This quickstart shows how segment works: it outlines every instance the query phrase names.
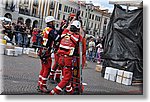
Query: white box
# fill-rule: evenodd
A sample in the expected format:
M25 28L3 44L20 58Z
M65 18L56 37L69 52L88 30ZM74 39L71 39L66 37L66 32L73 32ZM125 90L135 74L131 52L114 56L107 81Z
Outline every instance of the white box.
M31 51L31 53L35 51L35 49L33 48L27 48L26 54L29 54Z
M0 55L4 55L6 45L5 44L1 44L0 42Z
M117 75L118 69L113 68L109 67L106 67L105 74L104 78L111 81L116 81L116 77Z
M122 80L122 84L127 85L131 85L132 84L132 80L133 74L132 72L124 71L124 75Z
M5 54L9 56L18 56L18 52L14 49L5 49Z
M118 70L116 81L118 83L122 83L123 78L124 74L124 70Z
M16 47L14 48L15 50L18 54L18 55L22 55L23 51L23 48L21 47Z
M110 67L106 67L105 72L104 79L110 80L109 79L110 73L112 68Z

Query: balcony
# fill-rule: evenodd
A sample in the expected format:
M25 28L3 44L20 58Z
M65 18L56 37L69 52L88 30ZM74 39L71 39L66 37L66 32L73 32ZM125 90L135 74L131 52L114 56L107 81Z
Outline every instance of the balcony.
M30 15L30 11L26 8L23 8L19 7L19 13L22 14L26 15Z
M5 10L13 12L15 11L15 4L14 6L12 2L11 4L6 3L5 8Z

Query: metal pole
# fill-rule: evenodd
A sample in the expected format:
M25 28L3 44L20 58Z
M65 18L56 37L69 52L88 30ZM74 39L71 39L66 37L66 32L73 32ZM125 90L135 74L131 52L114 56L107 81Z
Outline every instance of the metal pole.
M79 65L80 73L80 94L82 94L82 42L79 42L79 46L80 54L80 67Z

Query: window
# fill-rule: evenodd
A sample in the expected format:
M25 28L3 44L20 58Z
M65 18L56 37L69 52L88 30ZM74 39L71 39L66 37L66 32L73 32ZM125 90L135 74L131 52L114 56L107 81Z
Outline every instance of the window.
M107 24L107 18L105 18L104 23L105 24Z
M60 20L60 14L58 12L58 16L57 19Z
M62 4L59 4L59 10L62 10Z
M63 20L65 20L65 15L63 15Z
M29 0L24 0L24 4L29 4Z
M85 18L87 18L87 12L85 15Z
M93 21L91 24L91 28L93 28Z
M91 15L90 13L89 19L91 19Z
M97 24L96 23L94 29L96 29Z
M69 6L68 8L68 13L70 13L70 9L71 10Z
M54 2L52 0L50 4L50 9L54 9Z
M52 11L50 11L50 16L52 16Z
M39 4L38 0L34 0L33 5L34 6L38 6L38 2Z
M60 27L59 26L59 24L56 24L56 28Z
M94 15L93 13L92 20L94 20Z
M72 6L70 11L72 12L73 9Z

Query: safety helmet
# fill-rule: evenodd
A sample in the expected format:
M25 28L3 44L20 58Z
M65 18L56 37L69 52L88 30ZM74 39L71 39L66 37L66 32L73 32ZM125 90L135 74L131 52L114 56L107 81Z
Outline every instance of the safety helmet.
M46 24L47 23L53 21L55 21L55 18L52 16L47 16L45 19Z
M70 13L69 17L75 17L76 15L77 14L71 13Z
M77 20L73 21L74 22L70 25L77 27L75 28L80 29L81 25L80 21Z

